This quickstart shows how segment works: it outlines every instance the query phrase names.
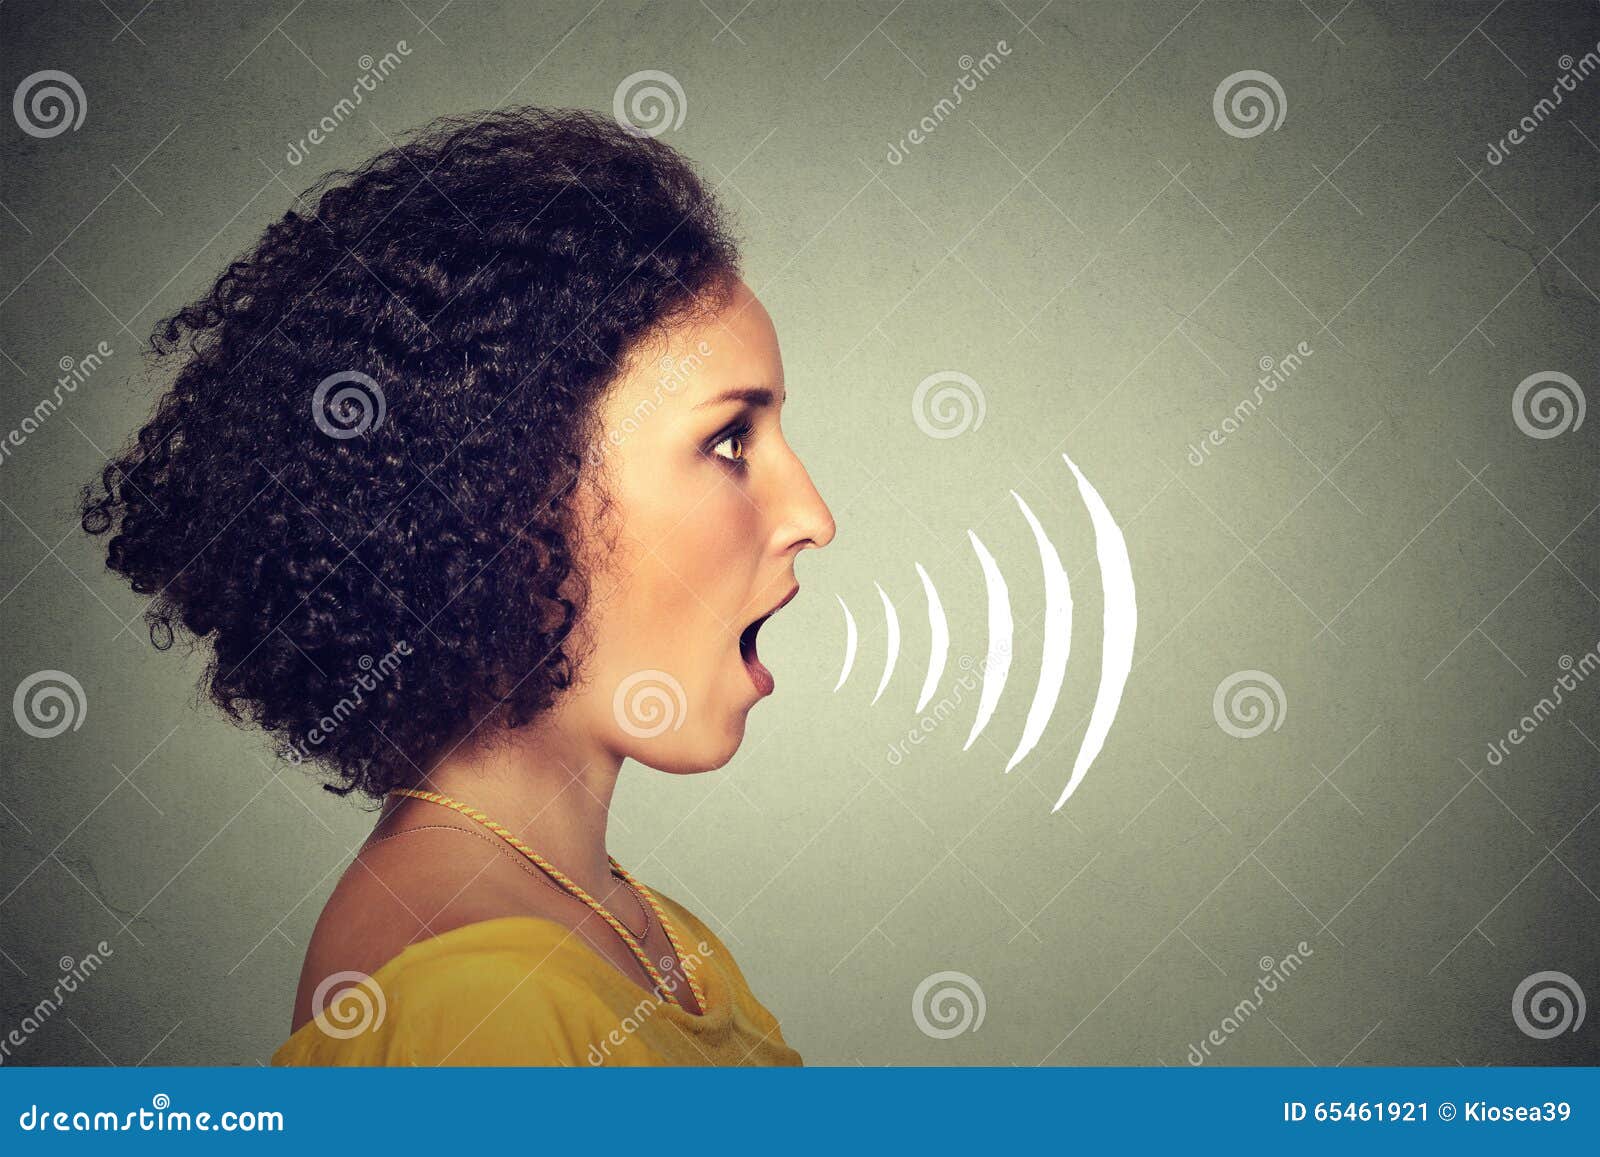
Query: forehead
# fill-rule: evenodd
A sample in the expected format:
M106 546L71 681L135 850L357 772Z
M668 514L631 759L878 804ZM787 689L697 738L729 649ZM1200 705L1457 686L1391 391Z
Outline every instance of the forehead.
M713 316L692 319L678 325L637 350L615 386L610 403L628 409L641 402L665 405L687 412L730 389L761 386L782 390L783 371L776 331L768 312L743 281L739 281L721 309ZM707 413L718 407L706 406Z

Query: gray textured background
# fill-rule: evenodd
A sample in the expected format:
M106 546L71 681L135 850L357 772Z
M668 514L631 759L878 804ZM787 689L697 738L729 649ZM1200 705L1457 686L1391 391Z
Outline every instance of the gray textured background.
M1484 156L1600 37L1600 4L1095 2L700 2L6 3L0 9L3 95L41 68L70 72L88 98L81 128L45 139L0 125L0 430L17 430L62 370L105 340L115 354L0 465L2 692L42 669L68 672L85 690L80 726L48 740L0 727L0 1032L19 1024L69 964L107 942L105 966L10 1056L13 1063L261 1063L283 1038L304 941L368 820L194 702L200 658L150 649L133 594L114 583L69 512L75 488L142 420L155 394L135 351L155 318L197 292L324 168L354 164L435 115L526 102L608 109L626 76L659 68L683 86L685 122L667 135L721 188L747 233L749 279L778 322L792 396L785 427L840 522L837 541L799 564L803 593L763 642L779 682L727 769L680 779L629 766L616 798L614 853L718 929L809 1064L1177 1064L1251 992L1262 966L1306 942L1313 952L1208 1063L1560 1063L1600 1061L1600 1013L1550 1041L1518 1030L1511 995L1525 976L1557 969L1600 998L1600 675L1591 676L1498 767L1484 755L1600 638L1599 416L1551 438L1529 437L1513 418L1512 392L1533 373L1564 372L1594 401L1600 348L1600 76L1590 76L1498 166ZM984 649L984 593L968 527L1001 559L1025 632L1006 698L982 740L963 753L974 695L897 765L886 754L915 722L928 636L914 561L929 568L952 619L952 659ZM1142 615L1134 670L1110 742L1075 797L1055 815L1097 681L1099 594L1091 534L1060 450L1093 480L1127 532ZM1005 776L1038 668L1039 562L1013 488L1047 525L1073 575L1080 623L1061 704L1038 750ZM1286 94L1282 126L1245 139L1222 132L1211 107L1219 81L1245 68L1271 73ZM985 398L984 421L953 438L927 437L910 411L917 382L947 369L970 374ZM949 969L983 992L982 1027L935 1040L911 1013L918 982ZM1218 684L1249 669L1277 679L1276 729L1235 739L1213 713ZM1252 391L1260 363L1304 341L1314 354L1198 467L1187 449ZM285 152L398 40L412 48L401 67L298 166ZM885 154L1001 39L1011 53L898 165ZM906 632L900 670L874 706L884 638L874 581L895 597ZM835 593L863 624L857 671L836 695L844 632Z

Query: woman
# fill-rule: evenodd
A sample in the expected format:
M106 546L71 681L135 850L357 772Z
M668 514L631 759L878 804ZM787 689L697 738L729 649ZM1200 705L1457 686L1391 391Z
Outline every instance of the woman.
M625 758L674 774L721 768L740 746L749 709L774 687L755 650L758 625L796 593L795 557L834 538L834 519L779 428L784 376L772 320L739 275L737 252L714 197L673 149L585 111L518 108L439 121L351 173L330 174L200 298L158 325L151 347L179 365L151 420L81 499L84 529L108 534L108 565L146 595L152 641L165 648L181 628L209 644L208 692L232 718L267 730L284 758L325 768L327 790L380 800L378 821L332 893L312 935L279 1064L800 1064L722 942L694 913L636 880L607 855L608 808Z

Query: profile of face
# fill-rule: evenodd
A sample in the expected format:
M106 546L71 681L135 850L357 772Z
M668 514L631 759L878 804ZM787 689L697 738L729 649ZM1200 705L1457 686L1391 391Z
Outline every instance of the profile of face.
M785 673L770 674L756 653L759 624L798 590L795 562L802 550L826 546L835 536L835 520L779 425L787 388L773 319L741 280L714 317L679 325L632 356L600 405L601 442L591 459L604 465L592 478L604 488L605 504L591 484L578 495L578 506L604 530L589 536L589 598L580 627L588 648L581 686L562 713L612 752L669 773L709 770L726 764L743 740L747 713Z

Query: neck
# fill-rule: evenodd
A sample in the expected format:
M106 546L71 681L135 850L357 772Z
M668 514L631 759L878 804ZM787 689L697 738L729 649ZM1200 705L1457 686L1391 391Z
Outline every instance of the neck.
M414 786L458 800L502 825L603 904L618 883L611 873L607 847L609 809L623 757L579 744L550 727L540 730L531 724L485 750L451 752ZM412 812L407 821L435 813L436 804L409 797L391 797L383 815Z

